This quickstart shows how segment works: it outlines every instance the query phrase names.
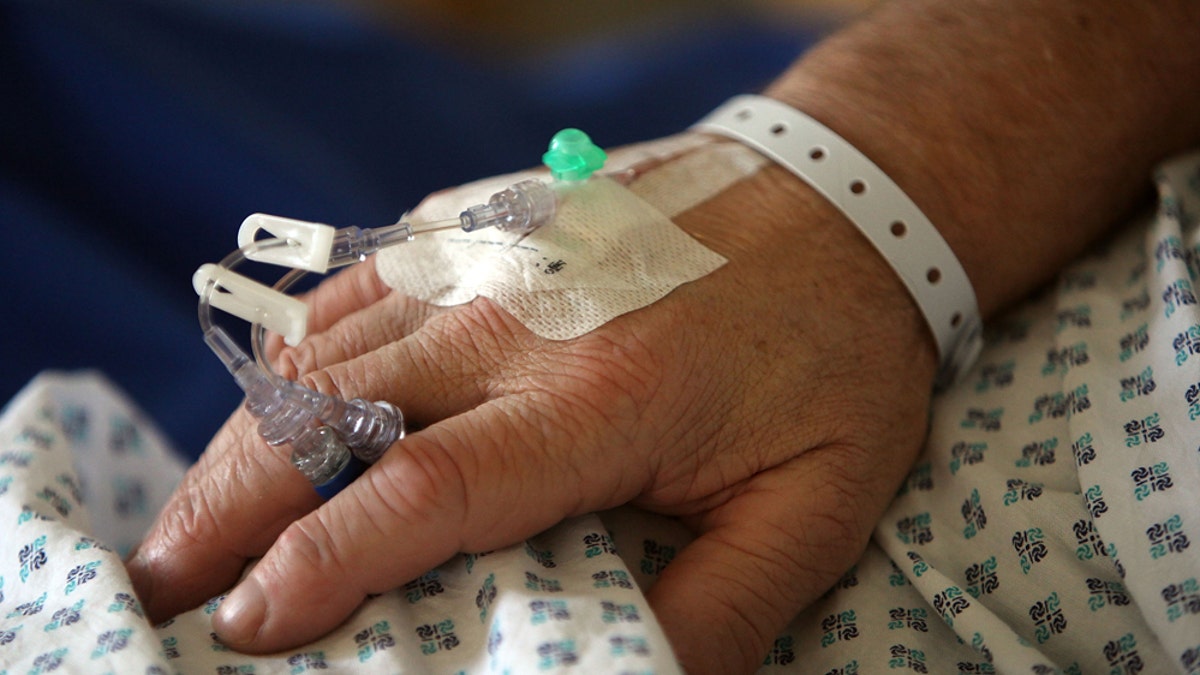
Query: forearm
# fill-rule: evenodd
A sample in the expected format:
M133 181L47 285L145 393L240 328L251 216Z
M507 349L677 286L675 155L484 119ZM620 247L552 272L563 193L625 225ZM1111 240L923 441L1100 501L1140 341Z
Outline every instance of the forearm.
M767 92L812 115L854 144L894 179L930 217L962 261L974 285L985 317L1035 288L1131 208L1149 187L1148 171L1160 158L1200 141L1200 4L1186 0L1152 3L1039 0L912 0L885 4L809 53Z

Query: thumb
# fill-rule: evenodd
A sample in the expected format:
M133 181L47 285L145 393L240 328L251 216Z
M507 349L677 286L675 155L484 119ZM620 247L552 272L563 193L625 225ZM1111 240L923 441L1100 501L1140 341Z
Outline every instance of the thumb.
M844 459L854 453L827 448L812 451L781 466L756 476L737 496L703 516L700 535L671 562L647 595L681 664L689 674L755 672L776 637L800 610L817 599L858 559L867 542L876 514L884 506L875 488Z
M514 415L514 409L532 410L533 404L516 396L485 403L472 411L428 427L400 441L346 490L285 529L259 563L222 603L213 618L214 630L225 644L247 653L268 653L300 645L327 633L341 623L369 594L386 592L420 575L461 551L485 551L519 542L572 515L614 505L630 498L618 490L622 462L586 475L571 464L577 460L588 466L609 449L572 426L551 422L532 411ZM564 451L557 456L545 449L554 447L578 450L567 438L597 449L592 453ZM494 480L499 467L503 468L505 480Z
M435 427L406 438L346 489L318 509L288 526L258 563L221 604L213 618L215 632L225 644L245 653L266 653L294 647L320 637L341 623L370 593L382 593L436 566L457 551L456 527L461 521L465 480L447 453L442 453L427 439L440 431Z

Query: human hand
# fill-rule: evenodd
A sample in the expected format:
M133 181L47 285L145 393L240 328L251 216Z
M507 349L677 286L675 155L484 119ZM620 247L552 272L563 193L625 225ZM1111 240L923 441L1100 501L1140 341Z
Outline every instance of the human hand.
M561 342L542 340L484 297L459 307L436 308L389 291L366 263L329 280L311 297L313 333L304 343L279 355L280 369L321 392L393 402L417 428L344 492L323 505L280 450L262 444L246 411L235 413L182 483L127 567L151 618L161 621L235 584L248 558L263 559L226 599L213 620L218 636L239 651L268 652L310 641L334 628L369 595L395 588L459 552L481 552L519 542L568 517L627 503L682 518L700 535L665 570L648 597L678 656L689 672L744 672L754 670L779 630L853 564L923 441L935 355L924 321L894 274L847 221L796 179L772 167L675 219L682 228L730 260L726 266L584 336Z

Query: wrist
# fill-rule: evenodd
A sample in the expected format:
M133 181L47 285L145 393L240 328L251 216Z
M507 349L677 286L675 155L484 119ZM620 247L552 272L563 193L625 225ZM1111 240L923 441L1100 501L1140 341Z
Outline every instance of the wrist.
M941 118L933 101L918 110L911 101L890 95L871 77L857 78L851 83L835 76L835 71L855 72L856 64L840 53L837 59L823 60L815 67L798 67L767 90L767 95L805 113L831 129L866 156L903 191L923 213L957 258L974 290L981 317L991 316L1003 302L993 270L995 255L981 238L973 236L973 231L989 228L988 214L981 206L987 202L978 186L997 183L997 177L985 175L996 163L986 158L979 142L968 130L956 128L957 121L951 114ZM938 132L930 133L928 125L934 125Z
M958 259L923 212L879 167L852 145L818 121L788 105L768 97L751 95L732 98L700 121L695 129L735 139L769 158L822 195L866 238L899 278L924 317L939 354L939 387L950 383L973 362L981 345L981 327L974 289Z
M899 277L846 217L823 196L779 166L772 164L677 219L677 225L730 261L718 274L737 275L740 296L728 301L745 303L750 295L757 301L754 317L793 332L795 337L809 343L831 371L829 375L845 382L848 372L868 366L875 372L905 377L916 386L933 382L937 366L937 346L921 312Z
M1155 4L1152 10L1139 5L1114 3L972 0L962 3L917 0L883 4L813 49L770 87L768 94L814 117L873 159L929 216L961 261L975 287L982 315L987 317L1041 285L1149 195L1145 177L1164 156L1196 143L1200 89L1184 84L1198 81L1195 42L1184 26L1194 26L1200 5L1182 0Z

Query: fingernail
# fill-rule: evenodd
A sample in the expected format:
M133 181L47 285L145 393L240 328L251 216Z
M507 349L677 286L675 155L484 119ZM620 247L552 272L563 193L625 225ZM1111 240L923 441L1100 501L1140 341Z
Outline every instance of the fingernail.
M150 611L153 605L153 584L154 578L150 570L149 561L138 551L126 560L124 564L134 590L142 605L153 621L161 620Z
M260 585L252 575L241 582L229 596L222 601L213 619L214 628L223 643L235 647L249 645L256 638L265 618L266 610L266 601Z
M146 574L148 566L146 560L138 551L123 560L124 567L131 578L136 583L138 579Z

